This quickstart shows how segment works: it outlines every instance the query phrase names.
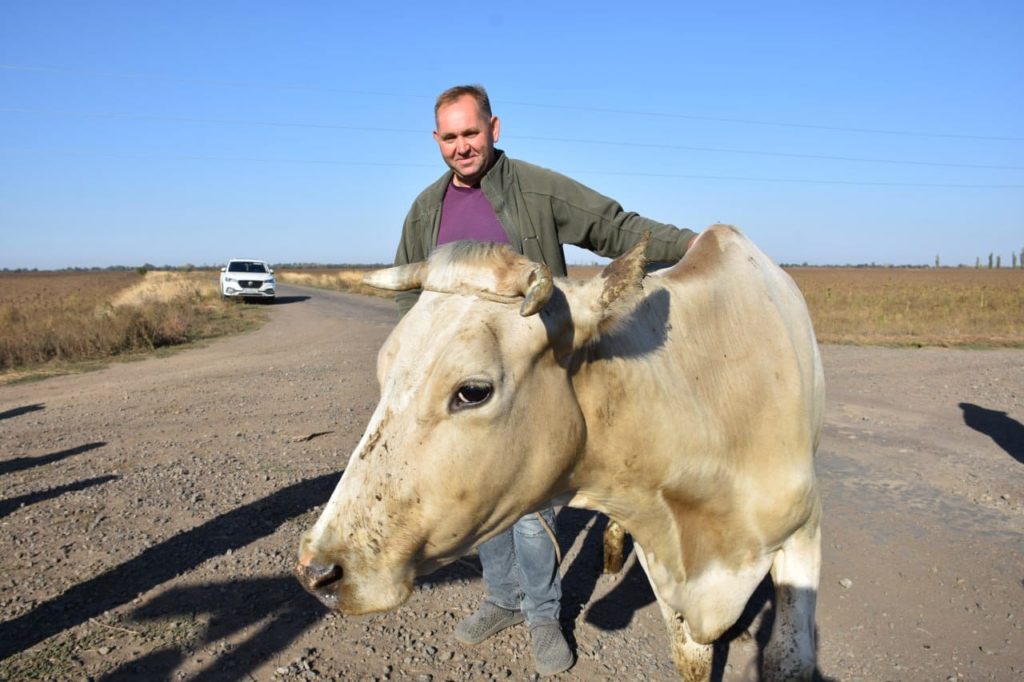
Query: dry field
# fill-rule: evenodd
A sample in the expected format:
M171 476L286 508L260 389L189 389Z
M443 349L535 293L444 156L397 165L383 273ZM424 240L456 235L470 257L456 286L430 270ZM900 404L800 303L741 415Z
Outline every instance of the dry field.
M820 342L863 345L1024 347L1024 270L990 269L826 268L789 268L788 272L800 287L808 304Z
M9 379L16 373L64 367L69 363L98 360L137 351L147 351L244 329L254 312L219 300L215 274L204 272L180 273L172 272L32 272L28 273L0 273L0 374Z
M802 290L807 301L820 342L859 345L967 347L1024 347L1024 270L958 268L924 269L902 268L825 268L802 267L786 269ZM361 279L367 268L305 270L279 273L279 281L339 291L380 295L390 294L361 285ZM570 278L584 278L596 275L602 268L593 266L570 266Z
M0 273L0 373L10 378L12 373L156 349L243 329L258 312L249 307L219 301L215 273L53 272L49 273ZM787 270L805 294L820 342L865 345L974 347L1024 347L1024 271L1005 269L791 268ZM279 270L280 282L346 292L384 296L393 295L362 285L361 278L370 268ZM596 275L599 267L572 267L569 275L576 278Z

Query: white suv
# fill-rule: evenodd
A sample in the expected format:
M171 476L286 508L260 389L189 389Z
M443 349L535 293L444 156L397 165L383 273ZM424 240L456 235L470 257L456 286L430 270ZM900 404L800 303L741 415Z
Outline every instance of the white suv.
M250 259L231 259L225 268L221 268L220 281L220 291L222 298L239 297L246 299L274 299L276 294L275 290L276 284L273 271L265 261Z

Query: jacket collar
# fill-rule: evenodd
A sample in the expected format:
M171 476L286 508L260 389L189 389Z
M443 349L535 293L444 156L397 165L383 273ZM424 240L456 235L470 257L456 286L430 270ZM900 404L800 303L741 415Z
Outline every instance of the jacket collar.
M504 151L496 148L495 153L495 160L491 167L481 179L480 186L488 196L501 195L509 180L510 163ZM436 201L441 202L448 187L452 182L455 173L449 168L431 187L431 193Z

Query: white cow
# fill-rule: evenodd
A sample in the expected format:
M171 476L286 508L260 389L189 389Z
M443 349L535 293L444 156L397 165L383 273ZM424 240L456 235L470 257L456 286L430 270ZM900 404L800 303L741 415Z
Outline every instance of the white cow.
M630 532L669 628L676 665L683 679L704 680L710 675L712 643L738 619L755 588L770 571L776 589L774 627L764 655L764 677L776 679L810 678L815 668L815 606L820 564L820 505L813 462L823 418L824 386L820 357L805 303L794 282L735 228L715 225L704 232L684 259L671 268L645 276L644 241L588 281L552 280L546 266L528 261L504 246L464 242L437 249L426 262L378 271L366 277L373 286L398 290L423 288L421 299L396 327L379 353L380 402L319 520L302 539L296 571L304 586L328 605L347 614L393 609L410 596L414 578L457 558L526 513L559 502L602 512Z

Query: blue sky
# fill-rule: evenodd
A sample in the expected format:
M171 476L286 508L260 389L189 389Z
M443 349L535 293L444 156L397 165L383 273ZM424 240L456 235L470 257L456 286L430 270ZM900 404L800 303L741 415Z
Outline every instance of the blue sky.
M482 82L502 123L501 149L514 156L568 174L645 216L698 230L716 221L738 225L778 262L902 264L967 263L1024 249L1024 2L1012 1L794 2L527 2L485 4L210 1L6 1L0 2L0 268L219 263L236 255L282 262L380 263L392 260L404 216L415 195L445 170L431 135L433 97L453 83ZM570 262L593 262L587 251L569 251Z

